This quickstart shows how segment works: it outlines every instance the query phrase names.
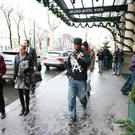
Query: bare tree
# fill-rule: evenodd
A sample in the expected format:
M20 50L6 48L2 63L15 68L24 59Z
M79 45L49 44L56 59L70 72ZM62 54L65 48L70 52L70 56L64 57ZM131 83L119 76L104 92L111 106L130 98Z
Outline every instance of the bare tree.
M3 12L6 19L7 24L9 31L9 32L10 46L12 50L12 37L11 24L11 20L10 19L11 13L13 10L12 6L11 8L7 10L6 7L5 9L3 4L1 4L0 8L2 12Z
M59 22L57 26L55 26L56 18L56 16L53 22L53 23L52 25L49 17L49 13L47 13L47 21L49 25L51 32L51 40L52 38L51 43L51 51L55 50L54 49L54 30L56 30L59 26L61 22L61 19Z
M46 30L42 30L42 28L38 28L37 32L36 33L36 34L40 48L41 49L42 42L43 40L47 35L47 31Z
M24 20L22 20L23 25L23 29L21 26L22 31L24 32L25 38L26 40L27 38L26 28L25 25Z
M69 51L71 48L71 46L73 42L74 37L73 37L69 34L63 34L63 44L68 47L67 48Z
M22 9L21 11L19 6L18 4L18 7L19 11L18 9L17 14L18 18L16 18L14 17L15 22L17 26L17 30L18 40L18 45L20 45L20 23L23 19L24 17Z

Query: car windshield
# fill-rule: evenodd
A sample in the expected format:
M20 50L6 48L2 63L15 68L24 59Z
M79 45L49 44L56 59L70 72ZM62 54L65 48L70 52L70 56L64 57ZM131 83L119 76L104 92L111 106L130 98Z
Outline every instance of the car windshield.
M60 53L49 53L48 52L47 57L52 57L57 58L55 57L60 57Z

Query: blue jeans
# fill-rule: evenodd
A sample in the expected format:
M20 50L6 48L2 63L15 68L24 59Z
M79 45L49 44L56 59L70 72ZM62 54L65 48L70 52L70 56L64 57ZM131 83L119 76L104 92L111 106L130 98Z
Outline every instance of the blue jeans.
M135 71L131 71L131 85L132 87L135 80Z
M81 81L77 80L69 79L68 88L68 105L70 116L70 118L75 118L76 116L76 95L77 95L82 105L85 106L87 105L86 91L87 85L86 81Z
M107 62L108 58L104 57L103 66L103 67L107 68Z
M115 74L117 74L117 70L118 70L118 74L120 74L120 62L115 62Z

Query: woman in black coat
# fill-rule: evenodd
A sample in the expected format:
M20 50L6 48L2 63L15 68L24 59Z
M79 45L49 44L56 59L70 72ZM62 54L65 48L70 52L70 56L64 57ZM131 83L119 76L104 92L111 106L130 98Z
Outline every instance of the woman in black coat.
M14 69L14 78L15 88L18 89L19 93L19 96L22 107L22 109L19 115L20 116L24 115L25 117L29 112L29 103L30 99L29 95L30 91L29 87L25 85L24 80L24 76L28 76L27 75L32 73L33 71L33 65L32 56L27 53L26 50L26 46L24 45L20 45L19 48L19 52L15 58ZM23 89L24 90L26 102L26 105L25 105L23 93Z

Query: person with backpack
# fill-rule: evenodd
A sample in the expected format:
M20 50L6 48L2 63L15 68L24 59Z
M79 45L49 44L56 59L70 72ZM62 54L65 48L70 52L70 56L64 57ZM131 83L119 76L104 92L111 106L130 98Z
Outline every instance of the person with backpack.
M90 63L88 67L87 68L87 96L89 97L90 96L91 86L90 84L91 80L91 72L93 71L95 63L95 61L94 57L95 53L91 50L90 51L90 47L88 47L88 43L86 41L84 42L83 43L81 47L82 49L88 51L90 55Z

